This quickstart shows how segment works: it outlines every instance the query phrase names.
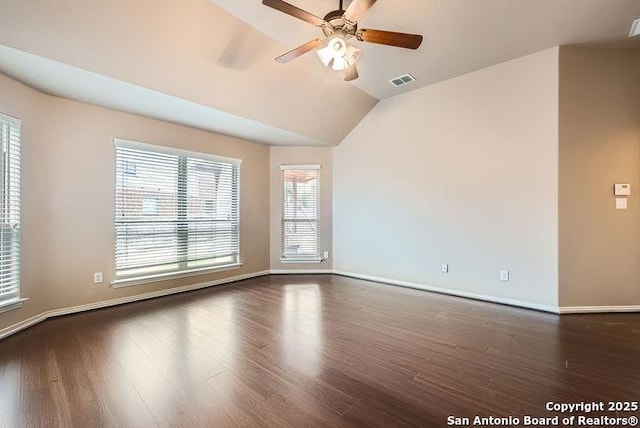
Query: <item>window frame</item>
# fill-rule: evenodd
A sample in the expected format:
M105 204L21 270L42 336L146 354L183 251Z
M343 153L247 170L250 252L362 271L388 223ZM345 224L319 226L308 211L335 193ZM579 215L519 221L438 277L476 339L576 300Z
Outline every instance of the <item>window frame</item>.
M235 269L242 267L240 247L240 172L242 160L208 153L197 152L118 138L114 138L115 154L114 176L116 180L114 187L114 255L112 287L117 288L176 278L185 277ZM194 267L195 260L177 260L174 264L179 265L177 269L159 272L151 272L139 275L118 275L117 264L117 240L116 229L118 203L115 199L118 191L118 148L143 151L155 154L178 156L178 169L176 173L177 186L176 205L177 212L176 223L185 215L188 202L187 186L188 176L187 164L189 159L223 163L232 165L232 205L235 215L230 221L237 231L234 237L238 252L229 256L235 258L228 263L223 263L199 267ZM184 233L184 229L188 229L188 225L177 226L175 233L176 242L175 246L177 250L180 245L185 245L185 238L188 242L189 232ZM124 161L122 175L130 174L131 168Z
M22 234L21 225L21 176L22 124L21 120L0 112L0 126L7 126L7 139L0 141L0 147L6 147L6 152L9 162L4 161L4 148L0 160L0 233L6 228L12 229L10 239L14 242L10 244L11 251L10 255L0 256L0 263L4 266L9 263L15 264L10 268L15 270L15 275L9 282L13 281L14 285L6 288L13 288L13 290L7 293L8 297L0 297L0 313L20 307L26 299L21 297L21 273L22 251L21 238ZM12 160L17 163L17 171L5 170L12 167ZM9 176L10 181L5 192L5 176ZM16 140L11 137L12 129L17 135ZM8 210L8 218L4 218L5 210ZM4 250L4 244L1 244L0 249ZM0 244L4 237L0 236ZM1 254L7 254L3 250ZM12 215L14 216L11 222Z
M280 247L280 262L284 264L291 263L291 264L304 263L319 263L323 261L321 248L322 248L320 229L321 195L321 173L322 165L318 164L280 164L280 193L281 197L280 204L281 213L280 217L280 234L281 238ZM286 219L285 181L285 171L293 171L316 170L316 211L315 215L316 243L316 254L310 255L289 255L285 254L285 223L296 219Z

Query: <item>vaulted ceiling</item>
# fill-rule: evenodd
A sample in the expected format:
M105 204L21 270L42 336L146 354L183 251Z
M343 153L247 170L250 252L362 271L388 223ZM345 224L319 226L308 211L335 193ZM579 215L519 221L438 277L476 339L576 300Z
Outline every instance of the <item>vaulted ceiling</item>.
M359 64L361 78L352 83L343 82L340 75L323 68L313 52L283 66L273 61L275 57L321 34L318 28L263 6L259 0L2 0L0 6L0 71L45 92L272 144L338 144L380 99L557 45L582 44L640 47L640 40L627 38L632 21L640 16L640 0L378 0L359 25L363 27L423 34L426 40L418 51L355 42L364 52ZM295 5L320 16L338 7L338 0L288 0ZM402 88L393 88L387 80L408 71L419 80Z

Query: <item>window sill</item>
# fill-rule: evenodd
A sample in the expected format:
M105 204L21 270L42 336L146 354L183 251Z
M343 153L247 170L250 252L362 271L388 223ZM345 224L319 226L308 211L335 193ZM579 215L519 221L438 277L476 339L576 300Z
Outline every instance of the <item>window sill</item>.
M16 298L0 304L0 313L6 312L21 307L23 302L29 299L27 298Z
M324 261L322 258L318 257L314 258L296 258L298 259L290 258L282 258L280 259L280 263L285 264L315 264L320 263Z
M236 263L232 264L220 266L186 270L178 272L165 273L145 276L128 278L115 280L110 283L113 288L120 288L167 280L176 279L212 273L238 269L242 267L242 263Z

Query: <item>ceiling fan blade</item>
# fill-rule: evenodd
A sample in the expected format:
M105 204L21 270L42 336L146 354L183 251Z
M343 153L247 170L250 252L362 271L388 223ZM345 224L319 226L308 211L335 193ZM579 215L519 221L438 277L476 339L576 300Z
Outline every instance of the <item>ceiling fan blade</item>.
M329 24L321 18L314 15L306 11L288 3L284 1L280 0L263 0L262 4L294 17L310 23L316 26L320 27Z
M345 70L344 79L346 81L351 81L356 80L359 76L356 64L354 64Z
M324 39L319 38L310 41L276 58L276 61L280 63L286 63L312 50L316 48L324 43Z
M419 48L423 40L423 36L411 34L369 29L361 29L356 34L357 39L361 41L411 49L415 49Z
M375 4L377 0L353 0L352 2L343 15L345 19L353 23L357 23L371 7Z

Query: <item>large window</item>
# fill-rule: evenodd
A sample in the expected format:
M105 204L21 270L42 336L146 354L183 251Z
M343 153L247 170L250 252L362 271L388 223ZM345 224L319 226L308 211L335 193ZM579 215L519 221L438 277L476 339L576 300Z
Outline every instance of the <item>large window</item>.
M319 173L320 165L282 165L282 198L283 204L281 229L282 239L282 262L290 262L320 261L319 234L318 226L319 202Z
M0 238L0 309L6 309L19 304L20 264L20 121L16 119L0 114L0 148L1 152L0 165L0 225L1 229Z
M115 281L151 277L174 273L196 271L239 264L239 160L121 140L116 140L115 231Z

